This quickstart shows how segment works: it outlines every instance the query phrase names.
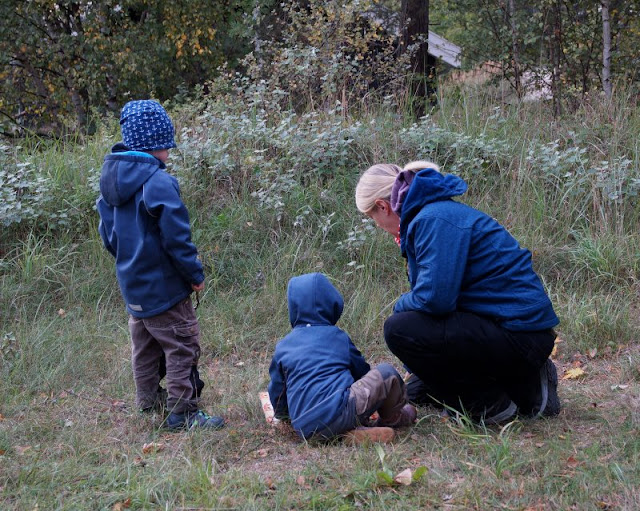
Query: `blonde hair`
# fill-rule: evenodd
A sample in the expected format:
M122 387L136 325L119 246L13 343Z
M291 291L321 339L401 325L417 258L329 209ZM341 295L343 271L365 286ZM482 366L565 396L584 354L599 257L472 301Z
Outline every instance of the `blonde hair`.
M431 168L439 171L439 167L434 163L426 161L414 161L406 165L402 168L394 164L376 164L367 169L361 176L356 186L355 193L355 198L357 209L363 213L367 213L374 209L376 200L379 199L389 200L391 196L391 191L398 175L404 170L421 170L427 168Z

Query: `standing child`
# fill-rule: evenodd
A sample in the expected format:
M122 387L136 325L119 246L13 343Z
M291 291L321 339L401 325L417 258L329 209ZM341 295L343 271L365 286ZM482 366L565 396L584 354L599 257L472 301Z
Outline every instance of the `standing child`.
M167 397L166 405L170 413L166 420L166 427L173 430L197 427L218 429L224 425L223 418L210 416L198 409L198 398L202 386L197 369L200 352L200 329L190 297L193 291L199 292L205 288L203 268L197 256L196 246L192 243L188 212L180 197L178 181L164 170L170 149L175 147L173 124L160 103L149 100L127 102L122 111L120 120L123 142L115 145L105 159L100 180L101 195L97 201L97 209L100 216L99 232L106 248L116 258L116 273L128 313L132 347L132 362L137 405L144 412L163 406L164 390L158 385L166 366Z
M412 424L416 417L416 409L407 403L404 381L390 364L381 364L372 369L344 331L335 326L343 311L343 297L322 273L312 273L291 278L288 287L288 306L292 331L277 344L269 371L271 379L268 389L271 402L277 418L290 418L294 430L305 439L312 437L331 438L368 423L369 416L376 410L380 416L378 426L402 427Z

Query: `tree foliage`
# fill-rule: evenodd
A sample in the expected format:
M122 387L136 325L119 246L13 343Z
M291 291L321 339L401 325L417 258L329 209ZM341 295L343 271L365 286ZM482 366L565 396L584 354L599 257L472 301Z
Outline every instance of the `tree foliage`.
M392 95L410 105L412 95L421 95L410 87L412 72L427 74L416 63L424 62L424 47L418 34L409 41L414 53L401 51L409 43L399 36L421 20L429 20L430 29L464 47L465 66L471 67L487 61L498 67L520 96L523 92L523 80L549 86L557 112L601 87L603 76L603 21L600 2L591 0L542 0L533 3L522 0L433 0L426 2L403 0L287 0L201 0L2 0L0 8L0 133L14 133L22 130L56 134L64 127L88 128L93 112L117 111L127 99L146 97L166 100L192 91L196 85L205 86L224 66L251 81L265 80L283 102L305 108L340 103L353 107L366 97ZM639 80L640 0L608 0L610 36L610 83Z
M384 24L388 21L375 9L377 2L370 0L356 0L348 2L333 0L299 0L274 6L272 10L255 17L256 31L253 51L244 61L246 73L255 81L263 80L272 88L279 90L285 106L292 105L297 108L322 105L332 108L339 101L345 109L355 106L364 98L398 93L403 90L403 80L409 68L410 51L400 57L398 49L398 34Z
M519 0L440 0L431 2L431 19L435 30L464 47L465 67L473 67L485 62L495 63L517 91L521 75L528 74L533 80L551 87L554 99L557 103L580 99L593 90L600 89L602 80L603 28L600 2L589 0L543 0L533 3ZM636 81L638 77L638 45L640 41L640 3L636 0L610 0L611 52L611 73L614 80Z
M0 86L3 95L0 101L1 124L30 129L47 127L56 131L71 115L78 126L87 126L91 107L103 111L117 109L126 99L152 95L160 99L172 98L183 86L187 89L212 77L223 62L233 60L246 52L245 39L238 36L246 8L251 0L226 0L222 2L193 2L189 0L108 0L104 1L78 0L4 0L0 5Z

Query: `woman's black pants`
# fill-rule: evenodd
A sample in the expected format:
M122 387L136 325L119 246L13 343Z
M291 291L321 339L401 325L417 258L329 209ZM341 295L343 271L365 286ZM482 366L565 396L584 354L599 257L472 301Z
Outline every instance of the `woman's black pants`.
M420 379L417 386L409 385L410 398L416 401L426 401L446 406L473 416L481 416L488 410L500 403L512 401L517 405L520 413L525 416L535 414L541 398L540 370L553 349L555 334L552 328L540 331L520 332L506 330L492 319L465 312L455 312L440 317L417 311L394 313L384 324L384 338L391 352L401 360L407 369Z

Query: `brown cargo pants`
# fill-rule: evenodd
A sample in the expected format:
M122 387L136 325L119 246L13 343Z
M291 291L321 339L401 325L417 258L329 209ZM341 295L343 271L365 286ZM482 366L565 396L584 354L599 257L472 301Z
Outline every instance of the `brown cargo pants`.
M392 365L385 363L381 363L372 369L360 379L353 383L350 390L350 395L355 398L355 410L358 417L362 420L368 418L374 411L378 412L382 423L394 420L407 402L407 392L402 378Z
M197 409L197 365L200 354L200 327L190 298L189 297L163 313L149 318L141 318L129 317L129 325L132 347L132 367L136 390L136 404L141 409L152 407L156 400L160 378L159 369L163 353L166 361L167 407L169 411L180 413Z

